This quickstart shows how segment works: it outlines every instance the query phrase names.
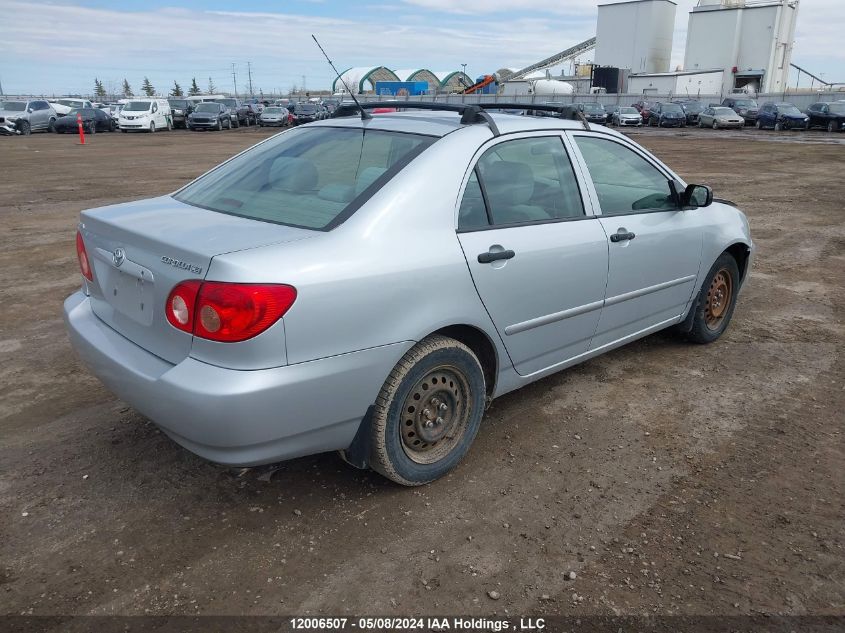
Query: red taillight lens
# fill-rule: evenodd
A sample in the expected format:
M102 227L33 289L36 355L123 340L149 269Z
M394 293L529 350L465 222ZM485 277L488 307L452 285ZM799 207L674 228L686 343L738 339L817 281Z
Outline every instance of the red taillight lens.
M89 281L93 281L93 274L91 266L81 233L78 231L76 235L76 249L81 272L84 277Z
M196 299L202 282L198 280L191 280L181 283L174 287L167 299L166 309L166 316L171 325L181 330L191 333L193 332Z
M287 285L271 285L243 284L192 280L178 284L171 292L166 307L167 320L175 327L206 339L223 342L238 342L254 337L267 329L286 313L296 299L296 289Z

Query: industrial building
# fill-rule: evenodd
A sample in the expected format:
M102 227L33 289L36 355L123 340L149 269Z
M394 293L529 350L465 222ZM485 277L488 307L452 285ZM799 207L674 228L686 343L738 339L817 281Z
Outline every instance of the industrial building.
M680 96L721 95L725 72L721 69L700 71L681 71L662 73L634 75L629 76L627 82L627 92L634 94L676 95Z
M755 92L771 93L785 91L788 82L799 0L700 0L690 13L684 65L685 70L722 68L726 71L720 93L726 94L736 89L746 88Z
M384 66L373 66L369 67L356 67L348 69L341 74L343 81L338 77L332 84L332 92L338 92L343 90L343 82L352 90L360 94L375 92L377 82L427 82L429 93L459 91L475 82L470 77L461 71L432 71L424 68L418 69L392 70Z
M630 1L599 5L595 49L595 64L623 69L633 73L662 73L670 70L675 18L677 5L671 0L628 0Z

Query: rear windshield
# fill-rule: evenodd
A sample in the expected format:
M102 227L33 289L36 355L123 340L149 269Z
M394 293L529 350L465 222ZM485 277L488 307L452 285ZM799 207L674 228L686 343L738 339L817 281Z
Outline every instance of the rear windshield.
M735 102L735 107L748 108L758 108L756 101L748 99L736 99Z
M681 106L676 104L663 104L662 108L663 112L683 113Z
M845 114L845 103L833 103L829 105L829 112L836 114Z
M348 209L357 208L405 164L434 141L431 137L382 131L345 128L318 127L295 129L256 146L194 182L175 195L176 199L185 203L223 213L310 229L324 229Z
M184 108L188 107L188 101L186 100L178 100L170 99L169 103L171 107L180 108Z
M234 99L217 99L216 102L224 104L230 107L237 107L237 101Z
M281 113L283 110L288 111L284 108L280 107L269 107L265 108L264 112L268 114L276 114Z

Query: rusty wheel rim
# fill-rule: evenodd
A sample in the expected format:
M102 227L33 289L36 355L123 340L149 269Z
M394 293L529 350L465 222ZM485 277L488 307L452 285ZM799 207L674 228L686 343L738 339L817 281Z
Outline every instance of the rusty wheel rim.
M717 330L722 324L728 311L732 298L732 279L730 274L727 269L720 269L714 277L708 289L705 311L705 323L708 328L712 330Z
M453 366L444 365L434 368L415 384L403 404L401 420L402 447L405 453L412 461L422 464L431 464L445 457L459 444L466 431L470 415L469 383L460 370Z

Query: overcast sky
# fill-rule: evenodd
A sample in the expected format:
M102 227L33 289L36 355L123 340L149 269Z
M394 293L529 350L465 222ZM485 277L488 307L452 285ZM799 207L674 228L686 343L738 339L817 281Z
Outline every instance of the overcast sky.
M315 32L341 71L350 66L385 65L394 69L425 67L435 70L456 70L464 63L472 77L506 67L523 67L594 35L598 0L369 0L351 1L319 0L251 0L248 4L222 0L84 0L51 2L0 0L0 81L6 94L27 93L63 94L92 92L95 76L108 88L118 88L125 76L137 93L144 75L162 92L168 91L176 79L185 89L193 76L204 89L210 76L218 89L233 90L232 63L236 64L238 92L243 92L247 81L247 62L251 62L254 89L285 91L304 82L310 88L329 88L333 75L309 37ZM828 80L845 82L845 0L801 0L793 61ZM678 0L672 67L682 64L688 13L698 0Z

